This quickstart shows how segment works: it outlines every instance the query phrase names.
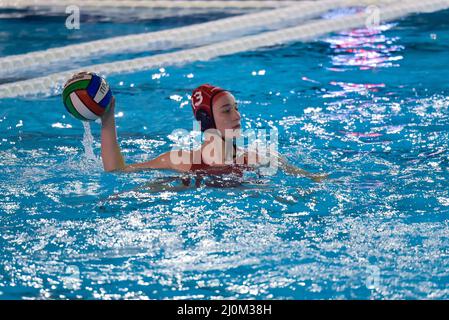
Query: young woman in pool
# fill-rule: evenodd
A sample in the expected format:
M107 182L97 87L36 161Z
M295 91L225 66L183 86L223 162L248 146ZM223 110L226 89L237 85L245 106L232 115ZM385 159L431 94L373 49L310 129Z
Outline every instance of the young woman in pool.
M234 96L228 91L205 83L192 92L192 106L194 117L201 123L201 130L206 132L206 140L198 150L188 151L169 151L152 160L143 163L125 164L117 139L115 120L115 99L113 98L110 108L102 117L101 142L101 155L105 171L119 171L130 172L148 169L169 169L181 172L201 172L214 174L221 173L240 173L244 170L252 170L262 162L262 157L254 153L245 152L238 156L234 141L240 134L240 116ZM289 173L308 177L318 182L324 179L328 175L312 174L289 164L283 158L273 154L279 167ZM231 155L229 159L229 149L231 149Z

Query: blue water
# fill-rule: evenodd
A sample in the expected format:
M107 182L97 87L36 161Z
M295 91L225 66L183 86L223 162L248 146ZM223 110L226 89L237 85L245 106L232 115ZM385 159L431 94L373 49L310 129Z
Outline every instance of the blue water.
M148 160L181 142L170 133L177 128L192 129L189 95L193 88L207 81L232 90L240 105L243 128L279 128L279 150L294 164L310 171L331 173L331 179L321 184L280 172L270 177L245 176L245 182L236 186L217 188L205 186L175 191L168 188L180 186L177 172L149 171L130 174L104 173L100 163L99 124L91 124L94 141L90 142L81 123L66 114L59 96L0 100L0 299L68 298L233 299L374 299L449 298L449 209L448 175L449 93L448 71L449 10L439 13L416 15L384 25L376 31L362 29L330 35L309 43L296 43L217 58L210 61L109 77L117 102L117 122L120 145L128 163ZM167 190L157 191L162 184Z

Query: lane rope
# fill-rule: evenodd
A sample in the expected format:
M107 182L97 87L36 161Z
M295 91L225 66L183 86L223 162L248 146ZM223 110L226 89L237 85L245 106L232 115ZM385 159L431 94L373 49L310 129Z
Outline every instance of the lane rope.
M327 0L323 1L309 1L300 3L294 6L262 12L253 13L187 26L165 30L110 38L61 47L0 58L0 77L17 76L22 73L67 61L81 61L88 58L131 52L135 53L147 51L166 50L174 48L189 47L203 45L219 40L223 41L232 38L244 36L262 29L268 30L275 29L312 18L336 8L346 7L361 2L354 0ZM390 3L394 0L383 0L376 3Z
M194 8L209 9L214 8L221 9L232 8L249 9L278 8L278 7L291 5L299 1L278 0L278 1L269 0L237 1L218 1L214 0L208 1L184 1L180 0L174 1L166 1L124 0L104 0L100 1L96 0L75 0L73 1L67 0L3 0L0 3L0 8L11 8L20 9L32 7L60 7L65 7L69 5L74 5L95 8L113 7L132 8L161 8L165 9L176 8Z
M370 17L367 12L362 12L327 20L320 20L309 22L299 26L259 34L208 45L197 48L189 49L147 57L109 63L99 64L83 68L97 73L104 76L123 73L128 73L173 65L180 65L197 61L205 61L216 57L254 50L259 48L283 44L296 41L306 41L333 32L366 26L367 21ZM75 69L67 71L33 79L0 85L0 98L24 96L33 96L39 94L57 94L64 83L72 74L81 70ZM449 8L449 0L407 0L387 6L381 7L381 21L389 21L412 13L425 12L432 12Z

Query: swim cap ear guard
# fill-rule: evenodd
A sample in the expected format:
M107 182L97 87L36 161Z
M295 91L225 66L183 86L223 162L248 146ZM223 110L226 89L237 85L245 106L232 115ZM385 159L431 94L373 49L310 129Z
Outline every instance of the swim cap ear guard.
M205 131L212 128L216 128L216 126L213 115L212 105L213 99L218 93L227 91L223 89L209 84L203 84L197 88L193 91L191 99L192 105L192 109L196 120L201 122L201 131Z
M213 117L206 113L206 111L202 110L198 110L195 117L197 121L199 121L201 124L201 131L203 131L203 132L209 129L217 127L216 126Z

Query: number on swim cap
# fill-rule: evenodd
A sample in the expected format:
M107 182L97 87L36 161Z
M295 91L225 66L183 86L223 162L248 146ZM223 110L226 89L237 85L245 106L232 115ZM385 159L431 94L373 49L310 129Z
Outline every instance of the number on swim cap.
M194 95L195 98L199 100L195 103L194 104L195 107L199 106L199 104L200 106L203 100L202 93L201 91L197 91Z

